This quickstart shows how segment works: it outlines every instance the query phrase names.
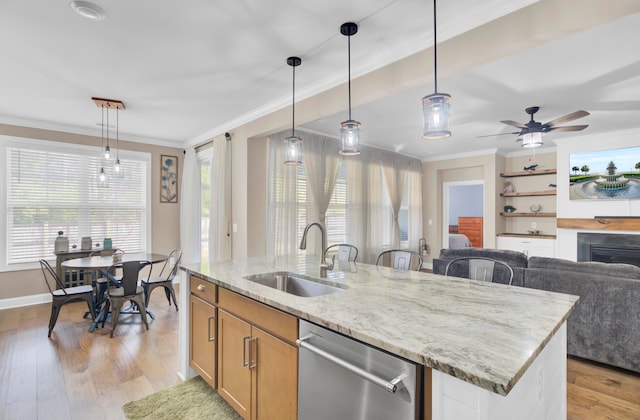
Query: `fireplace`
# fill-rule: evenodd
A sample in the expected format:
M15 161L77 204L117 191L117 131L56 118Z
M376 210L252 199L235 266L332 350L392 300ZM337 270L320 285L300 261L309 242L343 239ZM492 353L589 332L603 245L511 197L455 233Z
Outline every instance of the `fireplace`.
M596 261L608 263L623 263L635 265L640 267L640 235L628 234L612 234L590 233L578 233L578 261Z

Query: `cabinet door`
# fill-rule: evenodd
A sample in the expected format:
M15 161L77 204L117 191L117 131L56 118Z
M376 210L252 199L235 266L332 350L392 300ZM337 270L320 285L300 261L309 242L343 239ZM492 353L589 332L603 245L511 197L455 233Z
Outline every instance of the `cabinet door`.
M251 325L221 309L218 312L218 393L242 416L246 419L250 418L250 409L252 389L251 378L251 372L249 368L249 341L251 337Z
M294 347L254 326L253 330L252 353L254 355L252 359L256 367L252 369L254 384L252 415L252 420L288 419L295 420L297 415L297 349Z
M191 314L190 325L190 365L209 385L216 389L216 335L217 323L216 316L217 308L194 295L190 295L190 310Z

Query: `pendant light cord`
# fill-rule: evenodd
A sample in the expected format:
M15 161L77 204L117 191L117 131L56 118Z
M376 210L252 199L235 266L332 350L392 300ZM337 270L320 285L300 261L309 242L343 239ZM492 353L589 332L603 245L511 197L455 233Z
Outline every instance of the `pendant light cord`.
M116 105L116 160L119 164L119 109Z
M295 64L291 67L293 68L292 87L293 94L292 95L292 137L295 137L295 68Z
M437 95L438 90L437 87L437 36L436 13L436 0L434 0L433 3L433 10L434 32L434 90Z
M350 55L350 41L351 35L350 35L346 38L348 38L348 100L349 116L349 120L353 119L352 118L351 113L351 76Z

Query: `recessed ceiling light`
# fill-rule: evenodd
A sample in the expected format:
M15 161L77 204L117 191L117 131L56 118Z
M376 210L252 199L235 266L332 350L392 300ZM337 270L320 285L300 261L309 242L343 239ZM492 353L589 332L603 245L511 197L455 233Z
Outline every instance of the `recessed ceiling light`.
M93 20L99 21L105 19L106 15L104 10L98 6L90 2L84 1L72 1L70 4L71 9L76 13L81 16L88 19Z

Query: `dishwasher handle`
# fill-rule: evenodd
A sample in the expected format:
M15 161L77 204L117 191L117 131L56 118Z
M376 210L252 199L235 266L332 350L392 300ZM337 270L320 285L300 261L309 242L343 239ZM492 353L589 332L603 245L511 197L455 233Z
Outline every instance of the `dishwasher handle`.
M383 388L390 393L395 393L398 389L398 384L407 377L407 373L403 373L388 381L344 360L337 356L319 348L307 342L314 335L308 335L295 340L298 347L306 349L314 353L319 356L324 358L373 383Z

